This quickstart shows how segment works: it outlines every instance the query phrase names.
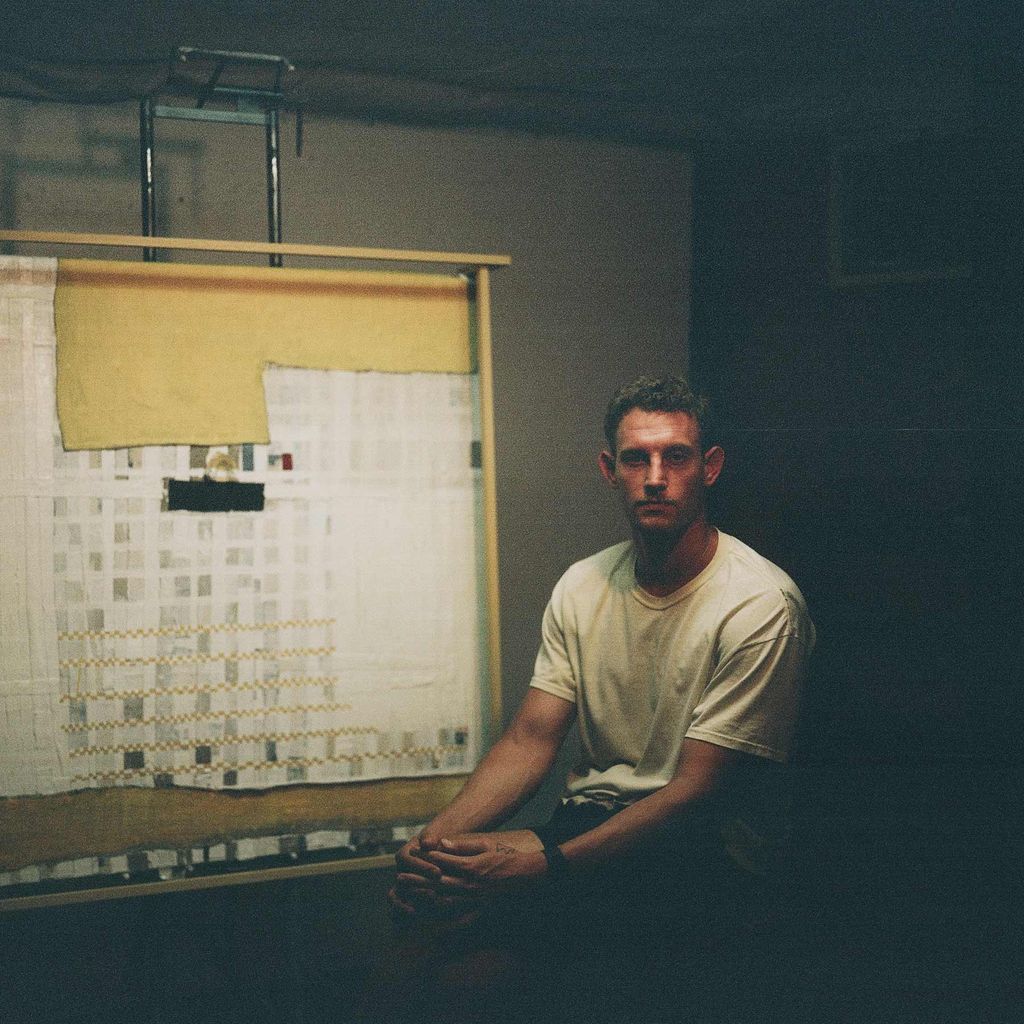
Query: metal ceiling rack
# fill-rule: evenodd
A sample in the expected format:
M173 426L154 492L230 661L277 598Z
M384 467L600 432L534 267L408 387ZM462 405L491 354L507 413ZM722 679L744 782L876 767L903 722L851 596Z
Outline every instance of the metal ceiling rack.
M281 243L280 108L283 101L282 81L285 74L294 70L294 66L283 56L179 47L172 59L179 63L204 63L210 66L209 77L197 91L195 107L166 105L156 102L156 93L145 97L140 101L140 180L143 235L152 237L156 235L155 146L155 121L160 118L197 122L263 126L265 130L268 235L269 243ZM208 108L206 104L212 100L229 101L235 109ZM155 261L158 249L146 247L143 252L144 260ZM278 252L269 255L270 266L282 266L282 255Z

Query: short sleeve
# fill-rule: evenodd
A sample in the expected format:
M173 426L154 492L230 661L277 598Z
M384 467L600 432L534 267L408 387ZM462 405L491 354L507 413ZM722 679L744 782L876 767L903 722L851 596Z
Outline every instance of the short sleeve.
M797 605L781 593L763 595L749 604L723 631L722 656L695 707L686 736L781 762L788 760L796 728L802 684L813 639L813 627Z
M542 621L541 641L530 686L571 702L576 703L577 679L569 656L562 610L562 588L560 583L555 589L545 611Z

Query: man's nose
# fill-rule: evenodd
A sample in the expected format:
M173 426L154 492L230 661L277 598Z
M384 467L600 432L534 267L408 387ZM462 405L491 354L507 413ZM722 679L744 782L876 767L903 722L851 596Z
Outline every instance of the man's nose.
M649 461L645 482L645 486L648 490L655 491L663 490L667 486L667 482L665 478L663 466L659 458L655 457Z

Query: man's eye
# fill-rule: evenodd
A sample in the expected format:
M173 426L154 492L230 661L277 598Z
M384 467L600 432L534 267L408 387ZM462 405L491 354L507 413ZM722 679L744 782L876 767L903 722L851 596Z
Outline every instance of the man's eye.
M683 464L687 459L687 452L680 450L671 450L666 453L664 457L667 462L674 464Z
M630 467L642 465L644 460L642 456L636 453L622 453L620 456L620 462L625 465Z

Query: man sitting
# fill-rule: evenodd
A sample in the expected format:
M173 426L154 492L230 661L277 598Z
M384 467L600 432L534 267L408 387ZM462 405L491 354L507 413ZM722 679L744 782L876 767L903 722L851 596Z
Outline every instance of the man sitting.
M542 640L528 694L509 728L480 763L456 799L396 855L398 874L390 898L399 915L411 921L448 919L430 949L431 983L448 1019L469 1014L470 998L513 991L525 1016L546 1011L558 1020L589 993L588 1019L637 1020L638 977L683 991L701 940L728 920L727 902L745 889L737 860L747 869L763 867L779 824L780 766L790 753L805 665L814 642L814 629L797 586L776 566L707 522L707 492L722 471L724 452L708 434L707 405L681 377L641 378L618 390L608 408L600 470L622 501L633 537L571 566L555 587L542 622ZM568 777L564 797L549 823L530 830L494 831L537 792L574 720L580 730L581 762Z

